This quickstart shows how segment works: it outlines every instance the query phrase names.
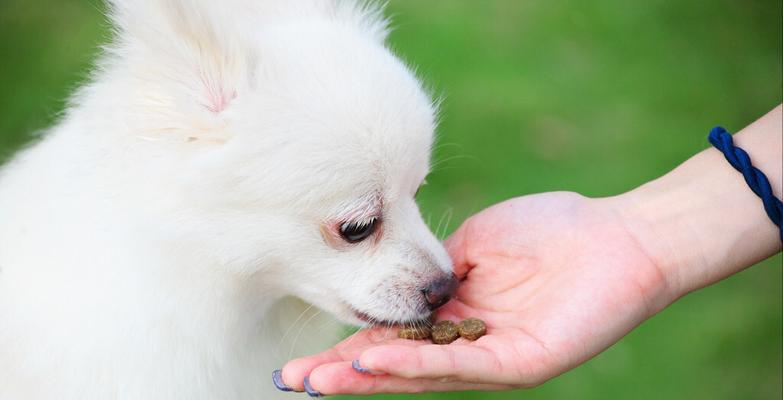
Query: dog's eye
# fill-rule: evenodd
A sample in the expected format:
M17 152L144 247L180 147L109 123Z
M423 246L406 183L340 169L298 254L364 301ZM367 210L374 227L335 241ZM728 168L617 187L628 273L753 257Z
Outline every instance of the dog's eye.
M340 227L340 233L343 239L350 243L357 243L362 241L371 235L376 229L379 220L376 216L368 220L359 222L345 222Z

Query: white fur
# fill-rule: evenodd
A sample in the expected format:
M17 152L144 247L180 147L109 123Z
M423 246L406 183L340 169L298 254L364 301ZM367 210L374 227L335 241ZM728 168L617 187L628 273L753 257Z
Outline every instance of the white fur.
M101 59L90 83L78 91L61 122L0 170L0 399L254 399L291 398L273 389L270 371L285 361L287 349L279 349L283 333L298 313L279 308L288 294L306 300L350 323L361 324L357 311L379 321L402 321L427 317L420 290L430 281L450 273L451 265L443 248L422 222L413 195L427 173L434 126L434 107L411 72L383 46L387 27L379 8L354 1L322 0L115 0L110 9L117 37ZM336 232L343 220L377 215L383 219L377 234L361 243L348 245Z

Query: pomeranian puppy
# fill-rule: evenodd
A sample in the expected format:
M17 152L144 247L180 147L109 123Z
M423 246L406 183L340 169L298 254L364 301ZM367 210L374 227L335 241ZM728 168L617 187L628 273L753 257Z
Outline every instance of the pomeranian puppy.
M435 123L433 102L414 75L384 44L388 26L378 6L351 0L113 0L108 9L115 31L89 82L76 92L60 122L0 170L0 399L268 399L291 396L275 391L269 375L283 360L273 357L286 325L273 315L280 299L294 295L352 324L391 324L424 319L449 298L456 285L447 253L422 220L413 196L427 175Z

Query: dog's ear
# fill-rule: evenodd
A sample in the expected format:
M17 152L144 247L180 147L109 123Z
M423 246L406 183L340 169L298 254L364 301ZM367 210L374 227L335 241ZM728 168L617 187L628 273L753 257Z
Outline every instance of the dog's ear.
M231 137L223 114L240 94L243 86L248 84L255 60L240 27L228 12L231 7L218 0L110 0L110 15L116 29L116 41L109 49L108 67L122 69L131 79L133 102L131 106L141 117L134 121L135 129L147 136L172 137L188 141L223 142Z

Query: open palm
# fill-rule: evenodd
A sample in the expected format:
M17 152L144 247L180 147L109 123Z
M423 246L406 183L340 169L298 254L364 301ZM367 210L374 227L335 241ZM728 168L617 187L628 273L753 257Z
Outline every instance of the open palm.
M664 278L625 226L621 217L616 213L611 199L588 199L572 193L550 193L517 198L495 205L468 219L446 243L455 265L455 271L463 280L456 297L437 312L437 318L457 321L469 317L482 318L488 326L487 335L473 342L460 339L450 345L436 345L429 342L397 339L393 331L386 328L365 329L323 353L290 361L282 370L283 381L296 390L302 390L304 378L309 376L310 388L324 394L474 390L487 390L535 386L582 363L617 341L633 328L672 301ZM355 366L369 371L361 373Z

